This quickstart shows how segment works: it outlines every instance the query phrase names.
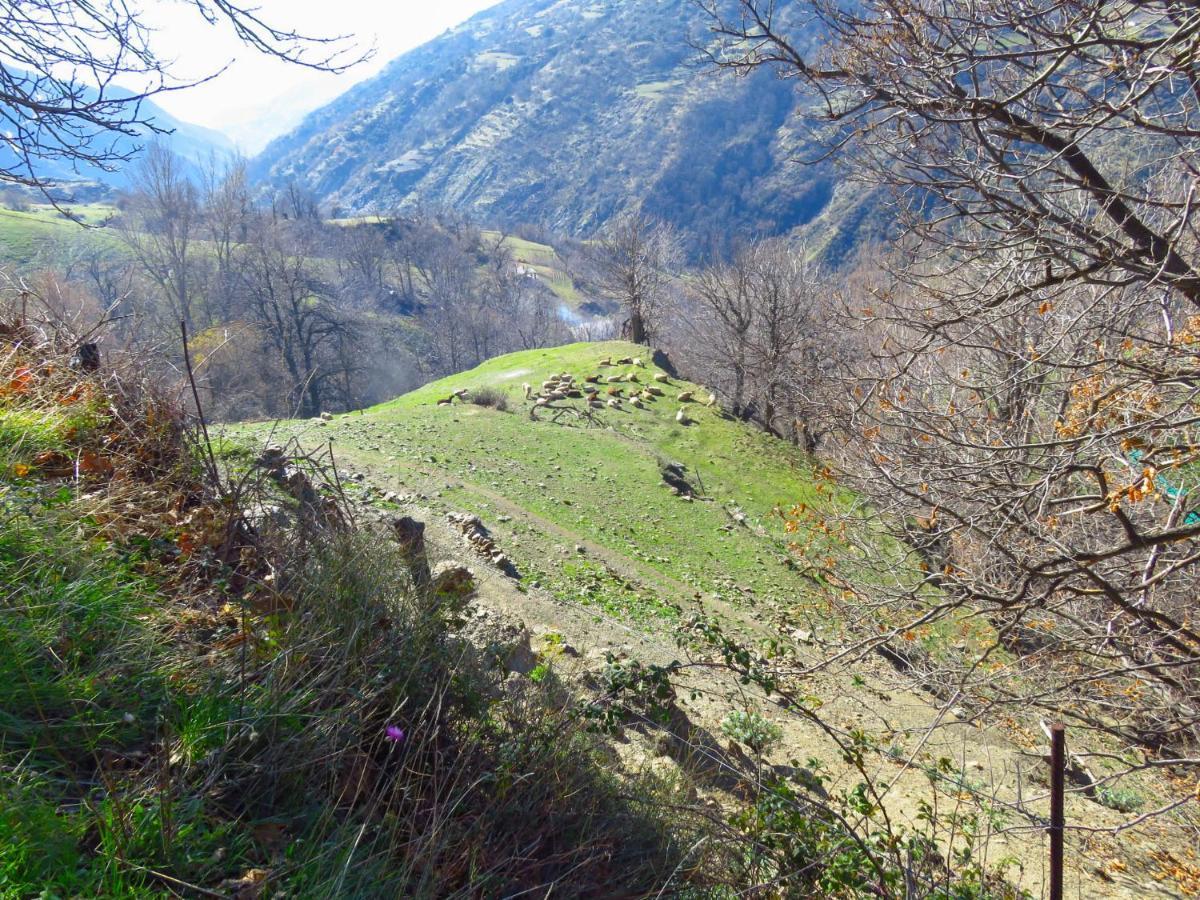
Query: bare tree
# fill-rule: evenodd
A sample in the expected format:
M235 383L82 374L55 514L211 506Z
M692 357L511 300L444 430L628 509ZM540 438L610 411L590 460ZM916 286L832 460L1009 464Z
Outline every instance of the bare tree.
M1200 76L1195 67L1198 14L1190 2L1159 0L1135 6L1055 0L1031 10L1019 0L987 0L964 7L885 0L845 3L829 0L784 5L770 0L697 0L708 12L717 43L706 48L717 65L742 72L765 66L777 66L815 96L832 152L853 147L844 157L860 177L902 189L912 201L906 224L919 231L930 249L956 248L959 258L1019 248L1023 262L1039 264L1023 284L1008 287L1026 292L1076 283L1153 283L1167 286L1193 304L1200 304L1200 281L1195 254L1194 144L1200 136Z
M428 328L433 357L433 370L443 374L458 372L481 361L477 355L478 341L473 321L476 289L476 259L472 248L441 228L427 230L414 263L422 305L422 318Z
M195 329L197 309L207 298L199 283L201 276L198 269L206 260L206 254L198 251L195 243L200 224L201 200L198 189L185 170L183 161L166 147L157 143L152 145L136 171L126 213L121 222L121 234L143 270L167 303L173 320L186 322L189 329Z
M622 305L626 317L622 335L634 343L647 344L654 342L661 324L660 319L673 276L678 266L680 252L675 235L667 225L637 214L627 214L611 222L598 242L593 258L596 280L601 292Z
M259 216L247 243L239 253L238 270L243 283L246 308L271 351L285 368L290 385L290 399L301 416L316 416L331 392L344 385L347 365L360 366L364 361L344 351L356 338L352 320L338 306L334 294L319 276L319 264L303 229L293 229L271 217Z
M1034 7L1012 0L985 0L965 6L873 0L795 4L705 1L716 37L706 48L717 64L739 71L776 66L812 95L830 145L857 178L894 187L907 237L890 257L891 277L846 298L847 317L861 329L863 354L845 389L856 402L842 424L842 475L867 501L848 521L894 531L901 553L876 552L872 577L864 580L860 542L839 566L816 561L849 615L873 632L863 647L899 642L958 615L976 616L987 625L959 663L926 661L922 677L942 692L1019 715L1041 710L1154 753L1163 765L1193 763L1200 736L1200 641L1191 612L1200 543L1200 487L1194 479L1200 417L1200 317L1195 185L1200 157L1200 76L1195 67L1200 16L1192 4L1170 0L1130 5L1056 0ZM827 511L798 511L828 529Z
M213 259L213 272L207 287L209 306L222 318L228 319L236 316L238 281L236 269L238 247L247 240L255 214L244 160L238 159L223 162L212 158L204 170L201 191L202 213L202 229Z
M841 365L847 336L834 327L831 311L832 292L826 286L821 272L806 261L806 250L779 238L752 243L738 252L730 262L710 266L689 280L686 292L695 313L683 317L689 333L683 348L694 366L708 369L705 377L720 390L731 413L756 422L779 436L792 438L810 451L814 451L825 420L842 407L828 392L828 374Z
M190 86L171 77L168 62L157 51L142 9L124 2L81 3L64 0L17 0L0 5L0 115L4 125L6 154L0 158L0 183L18 183L46 190L39 163L44 160L110 169L128 161L138 150L136 142L165 131L144 104L156 95ZM244 43L261 52L316 69L339 72L364 58L345 37L313 37L267 22L257 8L228 0L183 0L196 13L198 23L228 24Z

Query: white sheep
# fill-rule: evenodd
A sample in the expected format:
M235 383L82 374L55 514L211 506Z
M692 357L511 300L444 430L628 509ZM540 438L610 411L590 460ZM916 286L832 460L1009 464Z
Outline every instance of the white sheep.
M654 380L660 383L669 383L669 376L662 372L658 372L653 375Z
M680 408L675 417L677 422L682 425L688 425L691 421L685 408Z

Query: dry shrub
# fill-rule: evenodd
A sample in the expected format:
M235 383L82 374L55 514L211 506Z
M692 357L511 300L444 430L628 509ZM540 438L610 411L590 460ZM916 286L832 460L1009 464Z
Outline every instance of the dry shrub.
M507 397L501 390L485 387L472 391L469 397L471 403L483 407L490 408L500 411L506 411L508 407Z

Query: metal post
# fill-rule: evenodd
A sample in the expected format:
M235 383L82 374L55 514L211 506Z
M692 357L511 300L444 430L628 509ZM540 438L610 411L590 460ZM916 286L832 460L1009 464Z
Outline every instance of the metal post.
M1049 831L1050 841L1050 885L1049 896L1050 900L1063 900L1064 895L1063 876L1064 872L1065 796L1066 752L1065 725L1058 723L1051 727L1051 806Z

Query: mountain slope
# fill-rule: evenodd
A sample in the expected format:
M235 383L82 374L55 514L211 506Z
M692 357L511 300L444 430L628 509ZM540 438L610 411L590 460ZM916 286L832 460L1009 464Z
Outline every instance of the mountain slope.
M705 39L705 21L695 5L679 0L593 0L587 4L553 0L510 0L396 60L383 72L312 115L293 133L272 143L253 164L256 176L277 184L295 179L329 201L355 211L381 211L424 203L457 208L486 221L541 224L563 233L586 237L622 210L639 208L681 226L699 246L714 237L785 233L813 221L843 188L829 165L799 166L793 160L812 153L812 140L797 116L797 97L790 84L763 72L743 80L713 73L701 62L692 42Z
M180 120L148 99L139 104L138 118L151 123L166 133L158 133L142 126L137 135L106 133L97 136L91 141L90 150L97 154L133 155L130 162L113 166L114 171L106 171L96 166L84 165L42 154L35 158L33 172L28 172L22 159L7 146L0 146L0 166L45 181L93 181L115 187L123 187L129 184L131 167L136 165L136 153L150 143L161 142L193 167L203 166L211 157L224 158L234 153L233 144L220 132ZM111 87L104 92L106 97L116 100L134 95L122 89ZM97 96L96 89L81 86L81 102L93 102ZM52 147L57 146L47 133L40 137Z

